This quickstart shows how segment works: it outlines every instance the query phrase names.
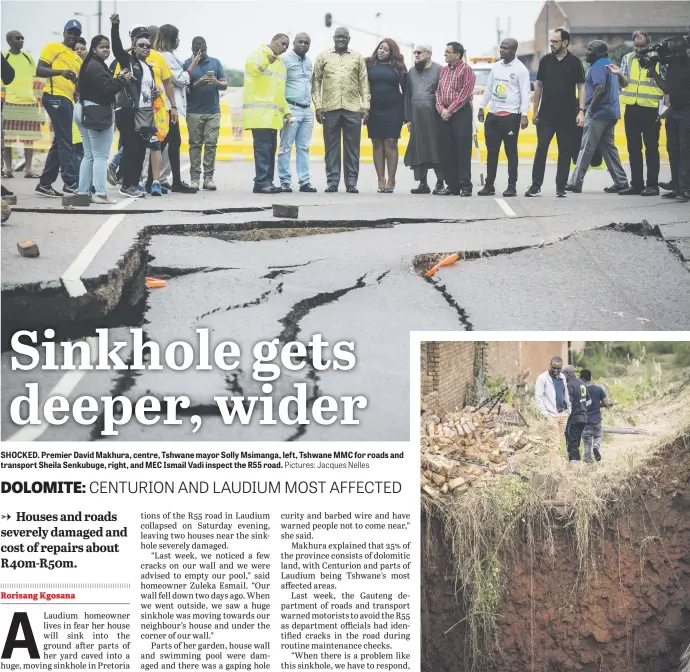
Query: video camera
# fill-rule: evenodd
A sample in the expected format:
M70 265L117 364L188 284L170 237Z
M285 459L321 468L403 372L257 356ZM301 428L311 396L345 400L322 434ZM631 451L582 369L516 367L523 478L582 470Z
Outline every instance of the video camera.
M657 64L668 65L673 59L678 50L671 47L671 43L678 39L674 37L668 37L638 53L638 58L642 68L650 69L654 69ZM684 35L685 49L690 49L690 37Z

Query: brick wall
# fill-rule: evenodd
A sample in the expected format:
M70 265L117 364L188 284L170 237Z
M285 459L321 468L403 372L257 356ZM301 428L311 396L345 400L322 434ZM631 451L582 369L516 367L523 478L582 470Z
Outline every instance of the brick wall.
M464 405L467 387L472 384L474 377L474 364L475 342L423 342L422 347L422 393L423 405L430 410L438 413L442 413Z
M516 379L521 374L520 351L520 342L489 342L486 358L486 371L485 376L492 378L503 378L509 383Z

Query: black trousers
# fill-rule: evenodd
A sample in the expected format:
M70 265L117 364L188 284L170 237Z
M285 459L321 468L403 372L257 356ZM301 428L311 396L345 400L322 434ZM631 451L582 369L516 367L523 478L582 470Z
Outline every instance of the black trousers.
M496 175L501 144L503 144L508 162L508 184L513 186L517 185L518 169L518 137L520 129L521 114L513 114L502 116L489 113L486 118L484 128L487 151L487 175L486 184L490 186L494 185Z
M625 105L624 121L631 172L631 186L643 189L645 185L643 170L643 156L642 151L644 142L645 157L647 169L647 180L646 187L658 188L658 179L660 168L659 141L661 124L659 120L657 107L645 107L638 105Z
M168 158L170 163L173 180L173 185L176 186L181 183L180 152L181 140L179 119L177 124L172 124L169 118L169 130L167 136L161 143L161 152L168 146ZM149 163L149 169L146 187L149 192L152 182L152 169ZM168 117L170 117L170 111L168 111Z
M135 132L134 125L134 116L132 108L122 108L116 111L116 121L122 141L123 153L121 162L122 188L132 187L138 187L141 174L147 146L147 142L140 134Z
M667 128L668 140L668 148L675 189L679 192L690 193L690 108L679 109L671 107L668 112ZM673 121L670 125L668 121Z
M254 188L259 189L273 186L275 169L276 153L278 144L277 135L277 130L273 129L252 129L255 169Z
M569 458L570 461L580 461L580 444L583 431L586 426L585 421L580 423L568 423L566 430L566 445Z
M357 185L359 169L362 120L361 112L352 112L344 110L324 111L323 120L323 130L325 149L326 174L328 186L339 186L341 171L341 137L344 153L344 182L346 187Z
M466 190L472 190L471 173L471 162L473 141L472 124L472 104L466 104L452 116L449 121L440 121L439 126L439 135L443 174L449 190L456 192L461 189Z
M538 187L543 185L546 162L549 146L555 134L558 146L558 156L556 178L556 188L565 188L569 175L571 160L576 161L580 145L581 138L574 114L572 118L544 119L539 118L537 126L537 147L534 158L532 174L532 184Z

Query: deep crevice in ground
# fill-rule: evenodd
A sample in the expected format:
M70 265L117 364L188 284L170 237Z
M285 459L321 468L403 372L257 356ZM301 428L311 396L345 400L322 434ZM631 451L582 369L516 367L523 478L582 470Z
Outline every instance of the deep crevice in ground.
M590 530L597 536L596 571L587 583L576 589L578 572L571 520L567 517L551 527L555 549L553 557L545 548L525 542L518 547L515 561L501 559L506 591L497 609L500 649L496 665L475 667L475 672L573 672L670 672L678 669L681 655L690 641L690 458L687 433L664 446L648 465L639 471L628 503L607 520L602 530ZM452 548L445 542L440 520L423 512L422 532L422 636L421 669L433 672L469 672L472 668L465 622L454 574Z
M460 306L455 299L447 290L446 286L433 278L425 278L434 288L435 290L439 292L446 302L456 313L460 322L463 326L465 331L473 331L473 326L465 309Z

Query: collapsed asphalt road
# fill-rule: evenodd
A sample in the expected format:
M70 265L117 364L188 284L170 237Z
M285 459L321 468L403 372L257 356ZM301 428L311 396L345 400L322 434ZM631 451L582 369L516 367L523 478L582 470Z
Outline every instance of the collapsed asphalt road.
M323 207L320 223L347 222L365 227L354 231L252 242L229 240L226 231L239 221L271 223L271 216L214 214L204 217L170 212L157 230L146 215L128 215L128 251L142 266L128 269L134 286L145 275L168 276L166 288L121 297L117 335L128 336L124 327L143 326L147 337L163 346L175 340L193 341L197 328L209 328L214 342L231 339L241 345L243 356L239 369L230 375L217 371L87 372L68 396L122 394L134 400L142 396L188 395L193 401L180 426L143 427L131 421L113 440L407 440L409 433L409 332L415 330L678 330L690 328L690 275L684 250L690 237L690 225L677 206L647 207L641 212L613 213L610 200L578 201L594 210L584 221L553 214L551 203L545 202L544 213L506 217L499 209L474 200L468 218L436 223L414 219L414 209L392 202L386 218L362 207L360 220L351 216L360 206ZM293 393L294 382L306 382L310 398L325 394L335 397L365 395L369 407L359 412L360 425L286 427L279 425L223 425L213 397L261 395L261 383L252 379L252 346L260 340L307 341L317 332L328 342L354 341L358 363L352 371L316 371L312 365L297 373L286 372L274 384L275 399ZM62 380L59 372L8 372L9 352L3 354L3 440L10 437L49 440L102 440L98 426L82 427L72 423L18 436L8 417L9 399L23 392L24 383L37 381L43 396ZM427 279L422 271L442 255L458 251L467 258ZM92 293L106 273L99 267L90 271ZM95 319L70 336L88 336L100 320ZM190 415L200 415L203 426L193 435ZM613 221L638 225L616 230L609 227ZM427 211L441 220L447 212ZM408 223L390 225L395 216Z

